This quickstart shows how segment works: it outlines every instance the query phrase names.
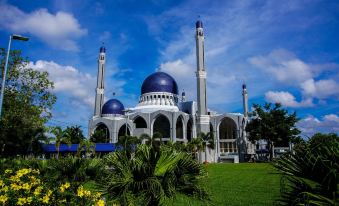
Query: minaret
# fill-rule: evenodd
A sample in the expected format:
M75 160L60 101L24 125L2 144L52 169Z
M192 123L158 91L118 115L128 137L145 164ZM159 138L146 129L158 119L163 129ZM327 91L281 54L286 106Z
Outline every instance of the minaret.
M94 116L99 116L101 115L101 111L104 101L104 81L105 63L105 54L106 50L105 47L101 46L100 51L98 59L98 70L97 81L96 94L95 103Z
M186 100L185 91L183 90L181 97L181 102L185 102Z
M243 84L242 87L243 103L243 109L244 117L247 118L248 116L248 95L246 87L246 84Z
M197 105L198 109L197 120L197 134L201 133L202 132L206 133L209 132L209 117L207 113L207 107L206 86L206 74L204 58L204 39L203 26L202 21L198 20L196 23L196 46L197 68L196 74L197 80Z

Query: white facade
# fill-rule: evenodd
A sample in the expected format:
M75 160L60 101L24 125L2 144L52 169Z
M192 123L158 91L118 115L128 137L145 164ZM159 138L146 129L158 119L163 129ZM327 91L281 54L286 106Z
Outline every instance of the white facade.
M94 114L89 123L89 136L98 128L105 129L109 142L116 143L119 137L127 134L138 137L143 134L147 134L151 136L156 132L160 132L163 137L163 141L181 142L186 143L197 136L199 132L212 133L215 141L215 150L207 150L207 158L205 161L205 154L201 154L201 161L214 162L228 161L235 162L244 161L246 155L253 154L255 148L246 138L245 126L247 122L247 94L246 87L243 87L243 103L245 116L239 113L230 113L220 114L208 112L207 106L206 83L206 71L204 65L204 50L203 42L204 38L203 33L202 22L198 21L196 25L197 61L197 101L185 101L185 93L179 96L177 86L175 80L167 74L162 72L157 72L151 75L144 81L139 101L134 108L125 109L120 101L113 99L106 102L102 107L100 115ZM105 78L101 78L99 69L98 74L98 85ZM105 68L100 64L99 68Z

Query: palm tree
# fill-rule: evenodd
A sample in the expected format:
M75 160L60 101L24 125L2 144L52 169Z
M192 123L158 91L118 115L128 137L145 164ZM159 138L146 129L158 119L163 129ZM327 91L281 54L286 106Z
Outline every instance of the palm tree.
M205 157L205 163L209 162L207 160L207 149L214 149L215 145L214 142L213 133L209 132L207 133L199 133L198 138L200 138L202 141L202 145L204 149Z
M191 152L195 159L197 159L199 162L200 160L198 153L200 153L200 151L204 149L203 143L201 138L192 138L192 139L188 144L188 148Z
M57 126L55 127L53 127L51 131L54 135L55 141L55 146L57 150L57 158L58 160L60 149L60 145L63 143L65 143L69 145L69 146L71 145L71 141L70 141L69 137L65 136L65 134L61 127Z
M81 129L81 126L77 125L75 126L67 127L64 131L64 136L65 136L70 140L72 144L78 144L85 138Z
M122 205L147 205L154 206L161 205L171 200L179 193L186 195L194 196L200 199L209 199L208 195L200 183L201 178L205 175L204 171L201 165L184 152L177 151L172 148L165 145L156 148L154 144L147 145L143 144L139 144L136 149L133 155L129 157L122 151L112 153L106 157L107 168L111 168L111 172L108 178L103 180L102 185L106 194L113 200L117 201Z

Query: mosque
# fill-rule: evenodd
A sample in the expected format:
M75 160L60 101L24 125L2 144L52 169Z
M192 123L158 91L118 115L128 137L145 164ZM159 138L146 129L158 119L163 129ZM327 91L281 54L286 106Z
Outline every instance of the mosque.
M197 101L187 101L183 92L180 96L178 92L178 86L174 78L166 73L159 71L149 75L143 82L141 89L141 93L138 104L133 108L126 108L119 100L114 98L104 102L105 48L101 46L98 61L98 71L94 115L89 121L89 137L97 129L104 130L110 143L116 143L119 137L126 134L136 136L147 134L151 136L157 132L161 133L163 137L162 141L169 141L185 143L196 137L200 133L212 132L215 143L215 149L208 149L206 154L201 155L202 161L213 162L233 161L234 162L244 161L246 155L254 154L254 145L247 140L245 129L246 124L248 120L248 101L246 85L242 86L243 103L244 113L226 113L220 114L210 111L207 106L206 81L207 76L206 74L204 56L204 34L202 21L198 20L196 23L196 48L197 68L196 72L197 88Z

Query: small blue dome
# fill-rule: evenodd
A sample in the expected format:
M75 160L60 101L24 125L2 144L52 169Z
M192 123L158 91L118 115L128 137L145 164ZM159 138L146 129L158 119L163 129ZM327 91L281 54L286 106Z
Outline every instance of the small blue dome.
M155 72L146 78L143 83L141 89L141 94L143 94L153 92L165 92L172 93L177 95L178 93L178 87L176 82L175 81L171 76L166 73L162 72Z
M102 110L102 114L118 114L123 115L124 113L124 107L123 105L119 100L115 99L111 99L109 100L103 105Z
M105 47L103 46L101 47L100 48L100 53L105 53L106 51Z
M196 23L196 28L203 28L203 24L201 20L198 20Z

